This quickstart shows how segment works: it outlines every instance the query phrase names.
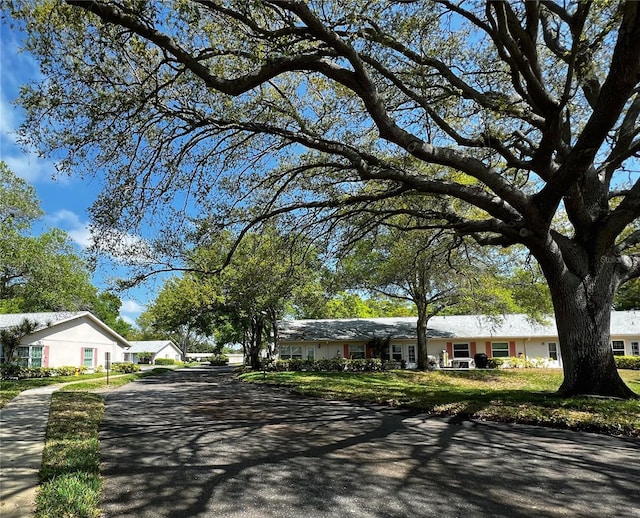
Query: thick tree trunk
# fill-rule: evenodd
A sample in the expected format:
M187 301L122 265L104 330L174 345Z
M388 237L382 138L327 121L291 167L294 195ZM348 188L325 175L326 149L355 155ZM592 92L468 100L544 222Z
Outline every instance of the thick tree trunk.
M635 393L628 388L618 374L610 344L610 326L612 302L615 291L615 275L614 268L600 268L598 275L584 275L579 278L566 270L554 280L549 282L553 300L564 374L564 380L558 391L561 396L594 395L627 398L638 397Z
M428 318L426 312L418 308L417 333L417 366L418 370L426 370L428 367L427 340L427 329L429 316Z
M260 318L254 318L251 319L251 333L249 347L249 356L251 368L257 370L261 368L260 353L262 346L262 338L264 330L264 321Z

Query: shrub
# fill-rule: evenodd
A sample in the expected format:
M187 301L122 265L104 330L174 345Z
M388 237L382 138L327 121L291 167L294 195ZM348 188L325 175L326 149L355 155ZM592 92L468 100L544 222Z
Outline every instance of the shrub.
M211 366L224 366L228 364L229 360L228 356L227 356L223 354L217 354L219 355L215 355L210 358L209 362Z
M2 364L0 367L0 379L26 379L43 378L60 375L57 369L53 368L35 367L26 367L15 364Z
M504 364L504 358L499 358L491 357L493 358L488 358L487 367L493 369L501 368Z
M320 359L314 362L315 368L314 370L322 371L335 372L343 371L348 360L342 358L336 357L326 359Z
M290 370L289 366L290 364L290 360L282 360L268 361L264 360L261 364L263 370L273 371L280 372L285 372Z
M174 365L177 363L174 359L166 358L159 358L155 360L155 365L161 366L166 365Z
M120 362L116 363L114 362L111 366L111 371L115 373L121 373L125 374L132 373L140 371L140 366L136 364L129 362Z
M21 372L23 368L18 365L14 364L0 364L0 378L4 379L21 378Z
M71 376L76 374L76 372L81 373L82 373L86 372L87 368L83 366L81 367L67 366L64 366L56 368L57 374L61 376Z
M314 365L315 362L313 360L303 359L293 359L289 361L289 370L294 371L312 371L317 370Z
M383 361L377 358L357 359L346 359L336 358L314 360L302 359L278 360L265 364L266 370L270 370L280 372L293 371L334 372L346 371L355 372L363 372L382 371L384 366Z
M367 358L363 359L356 359L346 360L346 370L350 371L359 372L368 372L379 371L383 370L383 363L381 359L377 358Z
M640 370L640 356L614 356L615 363L618 369L623 369Z

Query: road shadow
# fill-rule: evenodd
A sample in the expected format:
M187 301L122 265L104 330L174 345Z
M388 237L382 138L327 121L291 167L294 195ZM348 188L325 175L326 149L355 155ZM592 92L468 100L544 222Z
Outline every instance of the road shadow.
M233 380L231 375L210 369L178 371L165 376L141 380L109 393L101 431L102 473L104 477L103 506L106 517L335 517L492 516L496 517L609 516L640 516L640 442L569 431L428 417L411 411L384 409L297 396L282 388L251 385Z

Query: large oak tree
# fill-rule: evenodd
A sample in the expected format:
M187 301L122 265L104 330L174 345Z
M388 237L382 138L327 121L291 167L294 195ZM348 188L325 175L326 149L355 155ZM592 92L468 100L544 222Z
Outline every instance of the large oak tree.
M95 171L105 175L108 188L92 209L96 228L135 231L147 216L164 232L156 242L170 252L177 249L186 210L195 209L204 219L222 224L257 222L276 214L291 214L291 224L317 223L323 230L331 227L331 217L346 217L350 209L375 211L377 201L394 197L431 198L420 215L487 245L525 245L541 266L551 290L564 366L563 395L586 393L627 397L633 395L617 374L609 343L610 311L617 288L640 275L640 183L637 172L640 60L640 2L502 1L409 1L178 0L165 2L86 0L13 1L14 19L26 21L29 50L40 59L44 79L23 92L22 103L30 114L24 127L30 140L61 159L61 166L78 172Z

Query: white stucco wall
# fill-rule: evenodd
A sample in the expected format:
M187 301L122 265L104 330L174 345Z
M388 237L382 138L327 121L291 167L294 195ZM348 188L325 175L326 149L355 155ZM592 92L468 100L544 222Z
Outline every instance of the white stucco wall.
M175 361L181 361L181 354L179 350L173 344L169 344L163 348L154 355L154 361L158 359L171 359Z
M83 349L89 348L94 350L94 364L92 368L105 365L105 352L111 353L111 362L124 361L124 350L108 332L92 321L85 317L66 322L41 330L26 338L22 341L22 345L35 345L47 348L48 360L48 367L74 366L79 367L84 364Z
M519 356L521 352L523 356L533 361L543 361L546 367L555 368L562 368L562 358L559 345L558 337L538 337L534 339L526 338L495 337L490 339L485 338L467 339L429 339L427 350L428 355L438 357L443 350L447 350L447 342L469 344L470 357L473 357L473 351L472 342L475 342L475 353L487 353L487 342L515 342L515 355ZM365 341L357 341L349 342L341 341L305 342L299 341L297 342L282 342L280 346L298 346L302 348L303 358L307 358L310 349L313 353L314 359L323 359L335 357L345 357L344 346L350 344L366 345ZM612 336L611 340L623 341L625 354L631 357L640 347L640 330L637 336ZM415 346L417 351L417 343L413 340L403 339L401 340L392 340L390 346L397 345L401 346L402 358L408 362L409 358L409 345ZM552 359L551 354L554 349L550 344L555 344L557 359ZM633 345L638 343L638 347Z

